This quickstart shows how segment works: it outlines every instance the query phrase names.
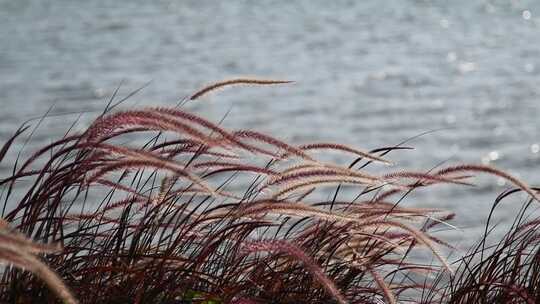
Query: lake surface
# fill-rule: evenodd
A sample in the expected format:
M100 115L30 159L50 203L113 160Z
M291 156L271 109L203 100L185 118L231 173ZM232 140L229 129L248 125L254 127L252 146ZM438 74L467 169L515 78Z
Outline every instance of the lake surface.
M26 149L30 150L61 136L80 113L85 113L78 128L82 128L103 109L113 91L121 84L120 95L124 96L150 82L148 86L124 104L124 108L157 105L174 105L182 98L207 83L233 77L246 76L295 80L295 84L276 87L225 89L186 107L207 118L218 120L231 110L223 124L227 127L259 130L292 142L333 141L368 149L395 144L426 131L439 130L411 141L416 150L397 152L387 157L403 167L427 170L443 161L449 163L489 163L506 170L536 185L540 185L540 1L331 1L133 1L0 1L0 142L4 141L23 121L40 116L49 109L56 116L46 119ZM455 223L466 232L452 232L452 237L469 244L478 233L495 197L509 186L495 178L478 179L478 187L441 187L420 197L421 204L453 209L459 215ZM517 196L498 208L496 219L509 224L523 200ZM0 163L0 174L8 168Z

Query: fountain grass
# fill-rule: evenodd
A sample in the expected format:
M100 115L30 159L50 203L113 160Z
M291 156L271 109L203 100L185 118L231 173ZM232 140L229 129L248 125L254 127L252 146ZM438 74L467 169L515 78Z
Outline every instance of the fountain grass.
M401 144L368 151L335 143L321 142L297 145L251 130L229 130L181 108L147 108L113 112L109 106L83 133L70 133L23 159L17 159L10 175L0 180L4 204L0 228L0 259L6 264L0 280L0 301L14 303L323 303L535 303L540 301L539 219L528 219L529 208L523 208L509 231L496 247L487 246L489 221L482 241L462 258L452 264L444 254L454 247L436 236L435 229L442 226L450 227L455 213L437 208L404 207L400 202L413 191L427 191L436 185L445 184L466 187L472 184L473 174L483 173L503 178L516 187L500 195L493 208L510 195L525 191L532 205L540 200L536 189L505 172L486 165L462 164L429 171L405 171L392 164L389 155L411 148ZM191 95L186 101L193 101L216 89L232 85L274 85L288 82L256 79L234 79L210 85ZM0 163L13 143L27 129L22 126L0 149ZM325 153L341 153L350 158L350 163L334 163L324 160ZM322 200L329 191L334 195Z

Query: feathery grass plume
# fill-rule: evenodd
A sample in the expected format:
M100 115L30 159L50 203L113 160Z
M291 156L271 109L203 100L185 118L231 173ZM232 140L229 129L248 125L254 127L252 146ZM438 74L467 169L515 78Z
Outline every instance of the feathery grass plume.
M190 125L192 122L186 122L173 118L169 115L164 114L148 109L149 110L127 111L117 113L102 117L95 121L91 127L87 131L85 135L86 142L101 142L119 129L129 129L131 127L152 131L169 131L184 135L190 139L198 141L210 146L216 146L227 147L223 142L208 136L194 126Z
M221 151L212 151L210 147L206 146L203 142L191 139L176 139L178 140L165 141L159 144L153 146L148 150L155 151L159 150L159 153L168 157L166 158L173 158L179 155L184 154L194 154L205 155L227 159L237 159L240 157L238 155Z
M38 244L15 232L10 230L7 223L0 218L0 260L20 268L25 269L33 273L45 282L57 295L64 303L75 304L78 302L58 275L45 264L38 259L35 255L41 253L50 253L58 251L61 249L57 246Z
M152 200L153 204L158 205L164 202L169 192L170 193L171 192L175 182L175 178L169 175L167 175L162 179L159 187L159 191Z
M383 158L373 154L341 144L331 143L313 143L299 146L298 148L305 151L308 150L334 150L348 152L363 158L389 165L393 163Z
M218 82L209 85L199 90L191 95L187 100L195 100L210 92L223 87L234 85L275 85L293 83L293 81L281 80L256 79L242 78L238 78L236 79L231 79Z
M296 166L293 170L289 170L285 173L277 175L268 182L266 186L276 185L293 182L293 181L304 180L308 178L322 178L326 177L341 178L339 177L348 178L356 178L359 180L363 180L367 184L382 183L386 181L384 178L380 178L375 176L343 168L330 167L326 166L322 167L305 167L307 166L300 167Z
M180 155L186 155L188 154L202 156L216 157L224 159L238 159L240 156L218 151L210 151L205 148L204 145L197 147L179 147L164 149L159 152L166 158L171 159L179 156Z
M392 189L384 191L379 194L371 199L370 201L371 203L380 202L386 201L389 197L396 195L403 192L404 189L400 188L392 188Z
M368 273L372 276L377 284L381 289L387 302L390 304L395 304L397 303L395 298L394 295L390 289L390 288L386 283L383 278L381 278L379 274L368 267L367 269Z
M490 174L500 177L508 181L513 184L527 193L532 197L538 202L540 202L540 196L534 191L524 182L513 176L503 171L493 167L487 165L467 164L445 168L437 172L437 174L442 176L453 173L468 172L478 172Z
M415 179L420 181L416 183L421 184L426 181L433 183L451 183L470 186L473 184L461 181L463 179L471 176L461 176L446 178L441 175L432 175L425 173L421 172L399 171L397 172L388 173L382 176L385 180L396 179L396 178L401 179L405 178L410 179Z
M264 152L266 151L246 144L240 141L233 135L223 129L217 125L210 122L198 116L177 109L171 108L151 108L150 111L151 111L166 115L174 119L179 119L184 120L187 122L196 124L205 128L219 135L230 144L234 146L240 147L244 149L253 153L258 152Z
M261 241L243 242L243 250L249 253L264 251L269 252L276 251L285 253L302 262L305 266L327 291L332 296L341 304L346 304L347 302L342 294L332 281L331 279L327 277L319 265L306 254L303 250L292 244L284 241L272 240L265 240Z
M299 157L305 160L310 162L317 163L317 161L307 154L302 150L270 136L255 131L245 130L240 130L233 133L237 138L246 138L268 144L285 151L289 154ZM274 158L280 159L279 154L270 153L270 155L276 157ZM264 150L259 150L259 152L267 154Z
M210 186L199 177L184 169L184 166L176 162L161 158L148 152L135 150L126 148L104 144L99 144L96 148L105 150L126 157L126 159L118 161L109 165L106 165L89 177L87 183L91 183L99 179L106 174L115 171L127 168L144 167L148 167L167 170L176 175L183 177L204 189L212 196L218 196L220 193L211 188Z
M299 181L290 183L285 185L286 186L279 190L279 192L274 193L272 197L276 199L284 197L292 193L309 189L313 187L326 186L337 186L341 184L357 185L364 186L372 186L376 187L381 185L371 183L364 178L354 177L347 177L349 176L341 177L340 176L336 177L331 176L329 177L321 177L305 178Z

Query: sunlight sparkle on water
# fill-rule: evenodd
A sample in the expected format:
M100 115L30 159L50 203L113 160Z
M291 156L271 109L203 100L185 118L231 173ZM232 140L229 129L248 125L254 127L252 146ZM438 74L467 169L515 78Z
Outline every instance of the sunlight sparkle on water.
M522 18L526 20L529 20L530 19L532 15L530 11L528 10L524 10L522 13Z
M491 151L488 155L490 160L493 161L498 160L500 156L498 151Z
M448 28L449 26L449 21L446 19L441 19L440 22L439 21L441 27L444 28Z
M487 165L488 164L491 162L498 160L500 157L500 155L498 151L491 151L485 156L481 158L482 163Z
M477 70L477 64L474 62L463 62L458 65L458 70L462 73L464 74L467 73Z
M457 57L456 53L454 52L449 52L447 55L447 60L448 62L452 62L456 61Z

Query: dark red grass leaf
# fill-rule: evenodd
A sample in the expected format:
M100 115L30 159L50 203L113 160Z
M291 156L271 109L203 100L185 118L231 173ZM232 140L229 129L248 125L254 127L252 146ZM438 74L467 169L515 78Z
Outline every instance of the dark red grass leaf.
M98 179L94 182L96 183L108 187L111 189L118 189L133 195L133 196L138 198L142 200L150 200L150 197L140 193L140 191L131 188L118 183L103 179Z
M274 176L278 174L277 172L267 168L263 168L255 166L247 165L239 163L228 162L210 161L205 162L200 162L192 166L195 168L217 168L219 169L211 172L212 173L204 174L207 176L216 173L220 172L239 171L243 171L250 172L256 174L261 174L265 175Z
M491 289L499 288L504 290L512 295L520 298L528 304L532 304L536 303L535 298L528 294L526 289L507 282L499 282L488 281L484 282L480 282L476 284L464 286L464 288L457 290L455 294L451 297L452 303L463 303L460 301L460 297L467 299L467 294L471 294L475 295L478 294L478 297L483 297L479 295L487 295Z
M140 203L144 204L150 202L150 200L145 198L146 199L144 199L139 196L131 196L124 199L119 200L112 203L109 203L102 208L98 210L97 209L97 213L101 213L104 214L110 211L114 210L118 208L126 207L127 205Z
M519 234L517 233L523 232L527 233L531 231L532 230L536 230L539 228L540 224L540 218L539 218L532 220L523 224L519 226L515 229L514 233Z
M416 264L410 263L406 263L401 259L394 262L389 261L388 265L389 264L400 266L395 269L389 272L384 276L387 278L393 276L397 272L404 272L404 271L416 273L423 275L426 275L436 273L440 270L436 267L429 265ZM396 286L392 286L392 289L415 288L423 288L427 286L423 285L407 285L405 286L401 285ZM387 264L387 260L383 260L382 263L383 267Z
M403 284L395 286L391 286L397 299L402 293L412 290L416 292L428 291L430 293L432 293L440 297L437 301L427 302L429 301L423 302L419 302L422 303L446 303L445 302L441 300L441 295L442 295L440 291L436 290L436 286L434 286L426 282L423 283Z
M30 127L28 126L21 126L15 133L15 134L10 137L4 144L0 150L0 164L7 153L9 149L17 137L27 130Z
M62 146L70 142L76 142L80 139L80 135L73 135L69 136L45 146L40 149L28 158L22 165L17 172L21 173L37 159L41 156L51 151L58 146ZM54 160L64 156L71 152L83 149L89 146L79 146L75 144L61 149L54 154L48 162L47 165L42 166L42 171L47 169Z
M1 186L7 183L14 182L24 177L28 177L38 175L43 173L43 172L47 173L51 173L55 172L50 170L49 171L37 170L31 170L29 171L13 174L10 176L0 180L0 186Z

